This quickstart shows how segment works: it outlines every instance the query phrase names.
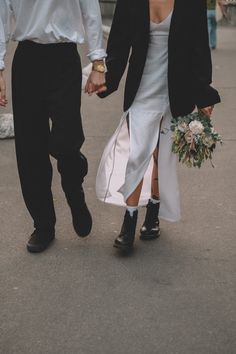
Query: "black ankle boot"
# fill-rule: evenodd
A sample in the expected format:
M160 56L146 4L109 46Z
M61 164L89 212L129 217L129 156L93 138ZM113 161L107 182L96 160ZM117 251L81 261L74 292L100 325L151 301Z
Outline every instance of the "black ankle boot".
M130 215L129 211L126 211L124 218L123 224L121 230L120 235L115 239L114 246L115 247L125 251L128 251L132 249L135 237L136 226L137 222L138 210L134 211L133 216Z
M149 240L158 238L160 236L159 219L159 211L160 203L155 204L150 201L149 201L146 207L147 208L145 220L142 227L140 231L140 239L145 240Z

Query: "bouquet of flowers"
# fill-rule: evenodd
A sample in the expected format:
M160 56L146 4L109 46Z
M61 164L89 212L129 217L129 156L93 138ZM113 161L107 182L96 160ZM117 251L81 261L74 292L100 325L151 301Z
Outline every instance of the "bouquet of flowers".
M171 129L173 132L173 138L172 151L178 155L180 161L189 167L196 167L200 168L202 164L205 160L209 159L213 168L212 158L212 154L218 142L222 144L222 138L214 129L211 121L206 115L199 111L200 112L195 112L182 117L173 118L171 122Z

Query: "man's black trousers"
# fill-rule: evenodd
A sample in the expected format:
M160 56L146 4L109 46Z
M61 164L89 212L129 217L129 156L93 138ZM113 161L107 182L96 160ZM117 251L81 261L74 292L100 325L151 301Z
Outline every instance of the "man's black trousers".
M61 174L62 184L64 191L72 194L76 197L87 171L87 162L84 156L79 152L84 140L80 111L81 101L81 89L82 75L80 58L75 44L71 43L49 44L39 44L29 41L19 43L14 57L12 69L12 90L16 151L18 167L23 196L27 207L34 221L34 225L37 230L48 231L54 230L56 220L51 189L52 175L52 166L50 160L50 155L57 159L58 170Z

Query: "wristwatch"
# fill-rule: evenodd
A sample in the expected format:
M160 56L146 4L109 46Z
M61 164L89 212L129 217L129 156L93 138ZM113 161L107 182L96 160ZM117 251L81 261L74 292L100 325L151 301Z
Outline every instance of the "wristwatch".
M96 71L100 73L105 73L106 69L106 68L105 64L103 60L95 60L93 63L92 70L95 71Z

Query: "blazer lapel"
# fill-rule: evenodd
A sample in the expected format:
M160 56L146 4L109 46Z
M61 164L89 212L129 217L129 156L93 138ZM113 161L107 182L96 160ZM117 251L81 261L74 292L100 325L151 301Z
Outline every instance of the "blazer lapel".
M149 4L149 0L133 0L130 2L132 5L131 10L133 14L134 32L134 37L137 42L142 44L143 48L148 46L149 38L150 23Z
M142 4L142 6L140 8L140 15L142 19L141 23L139 23L139 26L143 26L145 32L148 37L149 37L150 23L150 17L149 4L149 0L141 0Z
M174 3L173 11L170 25L170 32L172 32L173 26L174 22L175 23L177 8L178 4L178 0L175 0Z

